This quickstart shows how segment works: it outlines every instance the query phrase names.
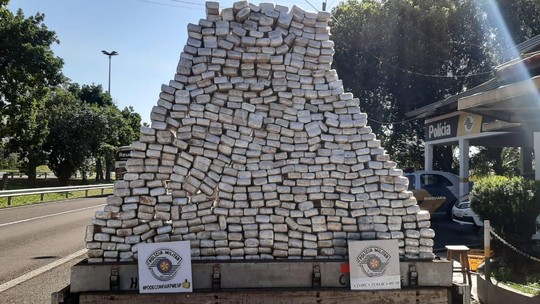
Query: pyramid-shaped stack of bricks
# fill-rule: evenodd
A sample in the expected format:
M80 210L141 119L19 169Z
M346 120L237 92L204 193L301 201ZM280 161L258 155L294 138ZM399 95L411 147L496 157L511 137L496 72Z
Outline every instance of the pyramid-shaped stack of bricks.
M336 72L331 67L334 51L328 25L331 15L327 12L307 12L295 6L289 11L287 7L266 3L256 5L243 1L221 11L217 2L206 2L206 18L187 26L189 37L180 58L174 79L162 86L158 101L151 114L151 127L142 128L140 140L134 143L124 180L117 181L103 211L99 211L88 228L86 237L89 263L137 260L137 244L144 242L162 242L190 240L193 259L276 259L346 258L348 240L398 239L400 258L432 259L434 231L430 227L430 214L420 209L411 192L407 190L408 180L390 159L369 127L366 114L360 111L358 99L345 92Z

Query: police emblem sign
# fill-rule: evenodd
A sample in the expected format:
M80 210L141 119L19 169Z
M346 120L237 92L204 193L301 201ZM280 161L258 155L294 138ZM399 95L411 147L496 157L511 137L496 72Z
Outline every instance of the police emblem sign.
M139 243L138 248L139 293L167 293L192 292L192 277L191 262L190 241L180 241L178 242L154 243Z
M348 245L349 249L350 279L352 290L368 290L391 289L401 289L399 258L398 245L398 240L376 240L374 241L349 241Z

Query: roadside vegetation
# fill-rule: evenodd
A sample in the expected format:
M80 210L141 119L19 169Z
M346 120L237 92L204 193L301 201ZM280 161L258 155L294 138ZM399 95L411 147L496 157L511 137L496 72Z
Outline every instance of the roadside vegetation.
M15 197L11 200L11 206L18 206L27 205L45 202L65 200L68 199L87 197L94 196L101 196L102 194L101 190L89 190L87 196L85 191L79 191L69 192L69 194L63 193L56 193L44 194L42 199L40 194ZM0 209L8 207L7 198L0 198ZM112 194L112 189L107 189L103 191L103 195L108 195Z
M26 176L20 177L20 173L14 173L14 178L10 177L7 181L6 186L4 190L28 189L33 188L58 187L66 185L61 184L59 180L50 173L49 172L47 178L45 178L44 173L38 173L39 177L34 180L29 180ZM91 177L85 181L80 178L80 174L77 178L72 178L68 181L67 185L72 186L81 185L100 184L104 182L96 182L94 176Z
M533 277L531 278L527 278L526 281L531 283L528 283L520 284L507 281L503 283L521 292L528 294L537 296L540 295L540 277Z
M41 166L37 168L36 179L32 180L17 170L0 168L0 172L7 172L8 178L0 182L4 182L4 190L12 190L36 188L58 187L67 185L58 180L47 166ZM67 193L51 193L42 195L38 194L27 195L25 196L13 197L11 201L11 206L19 206L54 201L91 196L109 195L112 194L112 189L105 189L102 194L102 190L89 190L86 195L85 190L79 191L75 191ZM96 181L94 176L89 176L85 181L81 177L80 173L71 178L66 184L70 186L89 185L95 184L110 183L105 181ZM0 209L8 206L8 198L0 198Z
M62 74L63 60L54 54L52 47L60 42L54 31L48 29L45 23L45 15L25 16L22 10L14 13L7 9L8 0L0 0L0 81L0 167L3 172L17 170L27 175L29 180L35 180L39 166L47 165L57 178L60 184L65 185L76 172L82 172L83 178L93 170L96 181L110 181L112 168L117 147L130 144L139 137L141 118L130 106L120 110L107 91L105 93L101 85L91 84L80 84L72 82Z
M539 294L540 278L540 261L534 260L523 255L538 256L540 251L532 249L537 247L531 237L536 231L536 219L540 212L540 183L521 177L490 176L479 179L470 194L471 201L471 207L482 219L489 219L493 230L507 242L524 254L519 253L496 238L492 238L491 245L495 252L495 257L491 271L494 278L501 282L524 292L535 295Z
M540 205L537 200L537 193L535 181L522 177L512 177L498 176L494 175L483 178L476 182L470 194L471 203L471 207L481 218L490 220L492 226L497 233L509 241L513 241L519 244L530 244L530 238L535 231L535 224L536 218L540 213Z

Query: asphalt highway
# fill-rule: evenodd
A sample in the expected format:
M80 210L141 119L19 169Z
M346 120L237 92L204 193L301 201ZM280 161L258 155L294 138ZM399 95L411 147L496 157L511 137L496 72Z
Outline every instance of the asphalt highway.
M69 284L69 268L84 257L85 249L85 244L84 240L85 228L90 223L95 211L102 209L106 198L86 198L1 209L0 210L0 303L4 304L19 303L51 303L50 294L61 289Z

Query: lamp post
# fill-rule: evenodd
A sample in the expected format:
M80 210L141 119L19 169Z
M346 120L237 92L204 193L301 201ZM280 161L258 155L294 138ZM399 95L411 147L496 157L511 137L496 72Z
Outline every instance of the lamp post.
M119 55L119 53L115 51L109 52L102 50L102 53L108 56L109 60L109 70L108 87L108 91L109 95L111 94L110 92L111 74L111 57L114 56Z

